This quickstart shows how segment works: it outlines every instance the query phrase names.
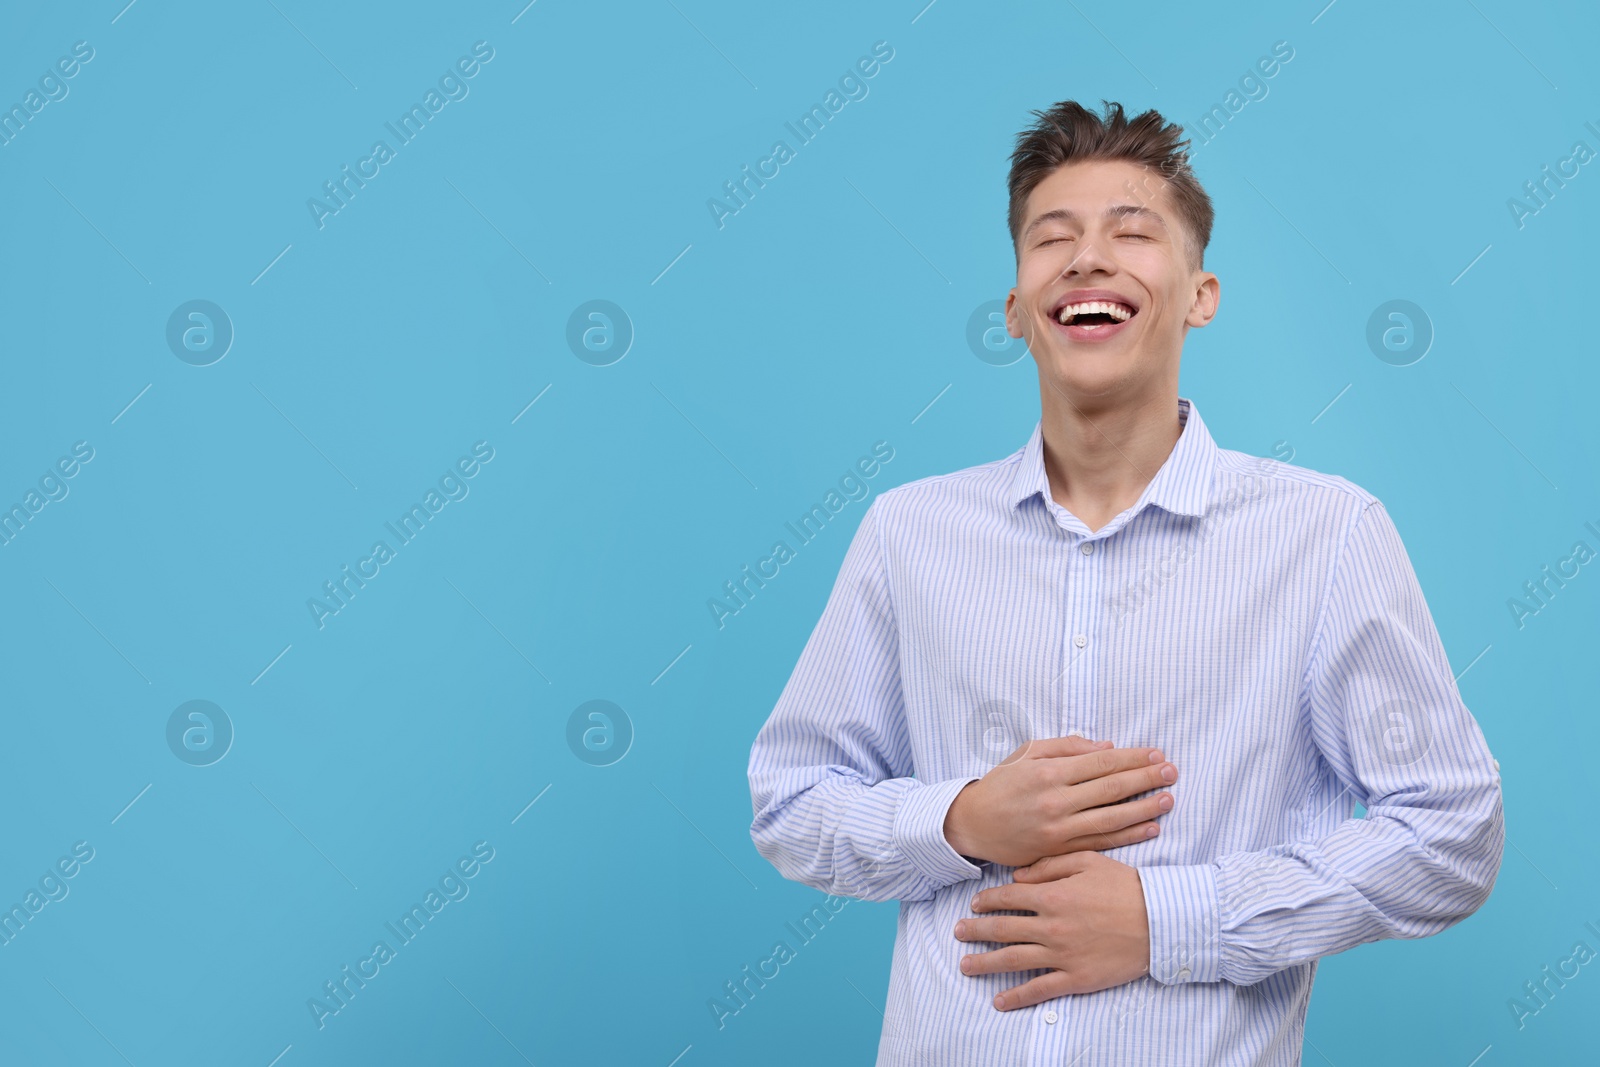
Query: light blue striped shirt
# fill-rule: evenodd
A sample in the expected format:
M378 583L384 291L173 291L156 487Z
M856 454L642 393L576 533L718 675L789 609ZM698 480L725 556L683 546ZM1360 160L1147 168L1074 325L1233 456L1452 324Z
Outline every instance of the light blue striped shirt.
M1297 1065L1317 959L1375 939L1427 937L1463 919L1486 901L1499 867L1504 836L1499 769L1462 698L1412 567L1387 509L1368 492L1342 478L1217 447L1191 401L1180 398L1181 437L1135 504L1094 533L1050 497L1038 424L1025 447L1007 458L889 489L867 508L823 613L749 758L755 846L786 877L835 895L901 902L878 1065ZM979 889L1010 883L1013 867L968 862L945 841L942 822L953 797L1025 741L1076 733L1126 746L1158 746L1181 771L1157 838L1104 852L1139 869L1150 925L1151 973L1123 986L1000 1013L992 997L1044 971L964 976L960 957L999 946L957 942L952 931Z

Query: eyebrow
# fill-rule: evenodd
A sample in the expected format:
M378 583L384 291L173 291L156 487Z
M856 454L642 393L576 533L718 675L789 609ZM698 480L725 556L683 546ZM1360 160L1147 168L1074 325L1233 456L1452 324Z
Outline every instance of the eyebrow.
M1133 217L1148 219L1165 229L1165 221L1159 213L1139 205L1119 204L1107 208L1103 215L1109 220ZM1024 230L1023 239L1028 239L1036 229L1048 223L1054 222L1075 223L1079 221L1079 216L1069 209L1057 208L1043 213L1032 220Z

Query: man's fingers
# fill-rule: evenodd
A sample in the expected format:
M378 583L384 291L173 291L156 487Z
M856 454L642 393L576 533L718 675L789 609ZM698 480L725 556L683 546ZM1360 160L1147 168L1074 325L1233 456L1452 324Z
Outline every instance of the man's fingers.
M1054 759L1048 768L1052 779L1067 785L1075 785L1123 772L1136 771L1162 765L1165 758L1160 749L1143 747L1139 748L1103 748L1080 755L1065 755Z
M1077 735L1062 736L1028 741L1015 750L1009 760L1019 758L1059 758L1082 755L1109 748L1113 743L1105 740L1093 740Z
M1037 943L1036 939L1040 934L1039 919L1035 916L990 916L992 917L962 919L955 926L955 938L964 942L1025 943Z
M1157 796L1120 802L1080 811L1065 821L1064 832L1074 837L1088 837L1111 834L1137 824L1154 820L1172 809L1174 802L1171 794L1163 793Z
M1065 972L1057 970L1045 975L1039 976L1023 984L996 995L993 1002L997 1010L1006 1011L1033 1005L1074 992L1074 983Z
M1016 883L1036 883L1053 881L1081 873L1085 870L1089 861L1083 849L1045 857L1029 865L1017 868L1013 875Z
M1098 852L1112 848L1135 844L1158 837L1159 827L1153 822L1142 822L1126 828L1106 833L1096 833L1073 838L1059 846L1057 855L1046 859L1058 859L1068 854L1093 851ZM1015 880L1023 882L1050 881L1065 875L1049 874L1038 876L1037 869L1046 860L1042 859L1030 867L1018 868ZM1029 872L1025 877L1023 871Z
M980 891L972 900L972 910L976 912L1015 910L1037 911L1037 891L1012 884L1004 884Z
M1067 787L1078 811L1105 806L1154 789L1159 789L1174 783L1178 777L1176 765L1164 761L1132 769L1121 770ZM1086 756L1079 759L1092 759L1096 756Z
M960 971L966 975L974 975L1011 972L1049 967L1049 950L1039 944L1012 944L1002 948L979 954L964 956L960 962Z

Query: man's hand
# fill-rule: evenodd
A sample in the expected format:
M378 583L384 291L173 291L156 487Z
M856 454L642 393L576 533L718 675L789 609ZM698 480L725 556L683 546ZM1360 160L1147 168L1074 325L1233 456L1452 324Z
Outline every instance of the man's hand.
M1020 867L1047 857L1130 844L1153 837L1158 831L1154 819L1172 808L1173 797L1166 793L1125 803L1126 798L1175 782L1178 770L1156 748L1109 748L1110 741L1095 742L1071 736L1025 743L981 779L965 786L948 809L944 826L946 839L959 854L979 860Z
M1022 910L1036 912L1031 916L994 916L960 920L954 929L957 940L1007 943L1007 947L961 958L962 973L976 975L1051 967L1052 971L997 995L993 1005L1001 1011L1034 1005L1063 995L1093 992L1129 982L1148 972L1150 948L1147 912L1137 869L1089 850L1051 858L1036 866L1017 870L1014 883L983 890L973 900L973 911Z

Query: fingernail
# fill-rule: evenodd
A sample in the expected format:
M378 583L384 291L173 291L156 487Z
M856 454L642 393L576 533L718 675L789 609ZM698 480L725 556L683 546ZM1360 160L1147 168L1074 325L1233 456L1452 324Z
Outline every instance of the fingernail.
M1158 807L1164 811L1168 811L1172 809L1174 801L1170 795L1162 795L1158 801Z
M997 995L993 1002L996 1009L1000 1010L1004 1010L1004 1000L1003 995Z
M1114 742L1108 739L1095 742L1093 747L1100 748L1106 748L1113 747Z
M960 969L964 974L970 972L970 957L963 957L960 962Z
M1155 837L1158 833L1158 826L1152 825L1146 830L1146 837Z
M954 932L957 938L964 936L965 930L964 922L957 922Z
M975 911L979 909L980 905L979 899L976 896L971 903L971 910Z
M1175 767L1169 765L1162 768L1160 774L1161 778L1167 782L1171 782L1175 781L1177 775Z
M1163 761L1165 757L1160 750L1155 750L1150 753L1149 761L1152 763L1158 763Z

